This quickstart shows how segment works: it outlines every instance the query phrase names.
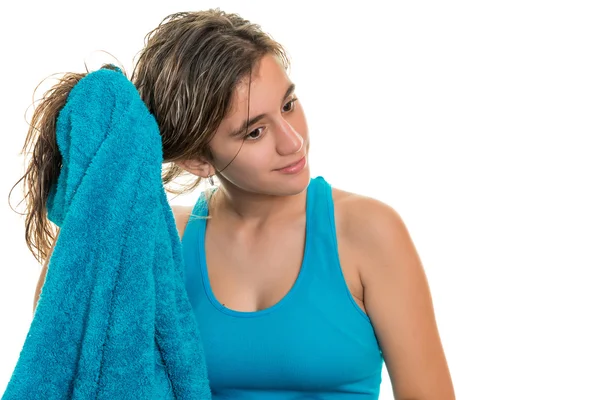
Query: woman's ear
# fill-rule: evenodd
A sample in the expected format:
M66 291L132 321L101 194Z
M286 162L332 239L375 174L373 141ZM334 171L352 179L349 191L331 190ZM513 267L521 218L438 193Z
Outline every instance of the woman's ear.
M207 161L203 159L199 160L189 160L175 161L174 163L181 168L194 175L201 177L207 178L210 176L214 175L214 169L211 164Z

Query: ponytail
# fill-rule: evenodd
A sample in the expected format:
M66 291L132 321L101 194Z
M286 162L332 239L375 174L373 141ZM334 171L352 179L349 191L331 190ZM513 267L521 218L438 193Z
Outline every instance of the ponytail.
M47 217L47 202L51 186L57 183L62 164L62 156L59 150L56 138L56 123L59 113L65 105L69 94L75 85L84 77L87 73L66 73L44 95L34 110L21 154L27 153L30 157L26 172L13 187L9 194L9 204L11 191L22 181L24 182L23 199L26 203L25 238L28 247L38 262L43 263L50 254L58 233L58 228ZM105 64L101 68L116 69L113 65Z

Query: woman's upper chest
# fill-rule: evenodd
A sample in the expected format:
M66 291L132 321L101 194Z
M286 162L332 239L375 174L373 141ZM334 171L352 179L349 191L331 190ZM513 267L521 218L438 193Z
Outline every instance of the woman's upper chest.
M305 260L308 240L315 238L307 237L305 218L298 218L291 223L268 227L250 236L233 235L215 221L206 224L205 243L206 265L211 288L220 303L232 309L243 311L254 311L268 308L276 304L293 288ZM330 268L341 268L343 279L356 304L364 311L363 286L360 277L361 261L360 246L353 242L352 236L347 230L350 225L346 220L348 216L348 193L334 190L333 197L335 206L334 222L337 248L331 250L336 252L339 259L339 265L331 265ZM193 206L172 206L178 231L182 239Z

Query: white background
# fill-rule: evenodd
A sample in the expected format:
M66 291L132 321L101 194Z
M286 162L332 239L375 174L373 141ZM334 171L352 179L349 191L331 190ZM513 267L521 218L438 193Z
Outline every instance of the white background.
M2 256L0 272L0 390L5 390L31 321L34 292L40 268L26 248L23 218L11 211L7 202L8 191L23 173L23 159L19 154L27 131L24 116L36 84L53 73L66 71L83 72L85 58L93 69L111 58L91 55L94 50L105 50L116 56L128 71L145 35L170 13L219 6L258 23L288 48L292 58L292 75L306 111L312 137L312 175L324 175L334 186L375 197L393 205L405 220L428 274L441 334L458 399L600 399L600 336L599 317L600 211L598 140L600 124L600 14L592 1L474 1L364 2L271 2L163 1L159 3L116 1L61 1L4 2L0 27L2 94L1 198ZM389 380L384 372L381 399L392 399ZM195 195L176 199L177 204L191 204ZM12 207L19 203L20 186L13 194Z

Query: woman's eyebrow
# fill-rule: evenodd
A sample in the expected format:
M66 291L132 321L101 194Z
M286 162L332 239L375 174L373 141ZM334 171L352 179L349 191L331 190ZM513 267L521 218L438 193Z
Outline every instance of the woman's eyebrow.
M231 131L229 135L231 137L235 137L240 136L246 132L247 127L252 125L259 121L267 115L263 113L253 117L246 122L245 120L238 128ZM294 92L296 87L294 83L291 83L285 93L282 99L282 102Z

